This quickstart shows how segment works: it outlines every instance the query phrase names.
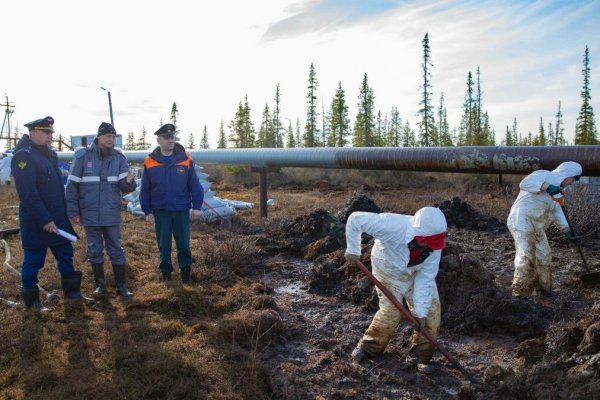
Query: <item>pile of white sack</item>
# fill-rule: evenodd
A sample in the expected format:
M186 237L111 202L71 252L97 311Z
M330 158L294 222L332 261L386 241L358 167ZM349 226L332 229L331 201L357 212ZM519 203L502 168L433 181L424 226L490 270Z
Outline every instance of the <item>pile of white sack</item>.
M195 168L198 179L204 190L204 200L202 208L202 220L208 222L221 222L230 220L236 213L235 209L253 208L253 203L223 199L215 196L211 189L212 183L207 181L208 174L202 171L202 167L195 164ZM134 167L131 169L137 171L138 177L136 178L137 186L137 190L122 197L128 201L127 208L128 211L137 216L145 216L139 203L139 196L141 184L141 175L142 169Z

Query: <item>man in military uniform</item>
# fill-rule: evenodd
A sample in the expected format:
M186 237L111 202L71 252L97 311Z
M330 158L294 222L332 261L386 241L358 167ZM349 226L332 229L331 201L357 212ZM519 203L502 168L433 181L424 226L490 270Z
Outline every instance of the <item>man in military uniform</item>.
M97 137L91 145L76 150L66 188L67 212L71 223L80 223L84 226L87 242L87 260L91 265L96 285L95 294L105 294L105 278L103 264L105 247L112 264L117 291L122 296L129 297L133 294L127 289L125 281L125 254L121 244L120 228L121 220L121 193L133 192L137 188L133 173L129 172L129 163L120 148L115 148L116 131L110 123L103 122L98 128Z
M73 268L73 248L71 242L58 234L59 229L74 235L75 233L67 216L64 188L62 182L62 175L57 164L57 153L51 149L54 119L50 116L24 124L29 130L29 135L25 134L16 146L11 167L20 201L19 214L21 239L24 252L21 274L22 278L22 295L26 309L42 309L39 297L38 272L44 265L48 247L52 252L57 262L65 299L82 300L92 300L82 296L80 289L82 273Z
M140 204L148 222L155 223L155 229L160 255L160 267L163 281L170 281L173 268L171 258L171 250L172 236L174 236L177 248L177 255L182 283L189 283L192 259L190 248L190 218L189 211L192 207L192 217L200 219L203 200L203 190L198 180L191 155L187 154L183 146L176 142L175 126L167 123L156 131L158 145L145 160L140 195Z

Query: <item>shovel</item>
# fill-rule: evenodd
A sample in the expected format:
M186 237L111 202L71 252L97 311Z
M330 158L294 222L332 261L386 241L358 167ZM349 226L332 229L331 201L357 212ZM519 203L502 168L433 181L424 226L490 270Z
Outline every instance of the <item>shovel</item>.
M592 272L588 265L580 244L579 243L575 243L578 252L581 258L586 273L580 276L579 275L579 279L586 284L595 285L600 283L600 272ZM559 199L554 199L560 206L567 222L571 235L575 237L575 234L570 220L567 213L563 197L557 198Z
M355 263L359 268L376 287L380 289L382 293L386 296L409 322L414 326L418 326L418 323L412 315L395 297L359 260ZM449 353L427 330L422 329L420 333L448 359L454 367L458 370L468 379L473 383L479 383L479 378L469 372L451 355Z

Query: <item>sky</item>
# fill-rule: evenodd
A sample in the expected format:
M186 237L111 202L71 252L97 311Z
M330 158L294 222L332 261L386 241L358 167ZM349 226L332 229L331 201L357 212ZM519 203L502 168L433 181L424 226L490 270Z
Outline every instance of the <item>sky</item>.
M516 116L521 134L537 133L541 116L545 126L555 122L559 99L562 103L566 139L572 142L577 115L581 107L582 59L587 44L590 54L592 105L597 116L600 110L600 1L456 0L251 0L192 1L180 0L114 0L92 1L70 0L23 0L6 2L2 5L2 51L0 73L0 103L5 104L6 96L15 107L10 119L24 133L23 123L49 115L54 116L56 132L66 136L96 133L101 121L110 122L107 89L111 92L115 129L120 133L148 131L148 137L169 119L173 102L177 103L182 143L194 132L197 144L206 125L211 146L215 148L221 120L227 128L240 102L247 96L256 128L266 103L273 108L276 85L280 85L282 123L305 121L308 72L312 62L319 85L316 94L327 110L339 81L344 89L352 123L356 114L359 87L365 73L374 94L376 109L388 114L393 107L416 129L422 81L422 38L429 33L432 65L432 89L435 108L443 91L451 128L459 125L468 74L480 68L484 110L488 111L498 143Z

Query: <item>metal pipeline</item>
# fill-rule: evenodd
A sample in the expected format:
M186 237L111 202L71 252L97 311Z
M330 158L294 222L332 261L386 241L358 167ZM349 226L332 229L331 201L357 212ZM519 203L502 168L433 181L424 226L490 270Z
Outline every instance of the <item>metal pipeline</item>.
M575 161L582 164L584 176L600 176L600 146L480 146L469 147L359 148L306 148L284 149L269 148L194 150L188 151L195 161L201 164L223 164L262 167L336 168L341 169L392 170L434 172L513 174L527 174L538 169L552 170L563 161ZM142 163L149 151L124 151L130 162ZM73 152L59 152L60 160L70 160Z
M254 172L260 172L260 217L267 217L267 173L281 167L351 169L467 173L482 173L501 174L526 174L539 169L552 170L563 161L575 161L581 164L584 176L600 176L600 146L482 146L478 147L454 147L376 148L310 148L280 149L270 148L195 150L187 151L198 164L217 164L250 166ZM123 151L131 163L142 163L149 151ZM72 158L72 152L59 152L59 159L67 161Z

